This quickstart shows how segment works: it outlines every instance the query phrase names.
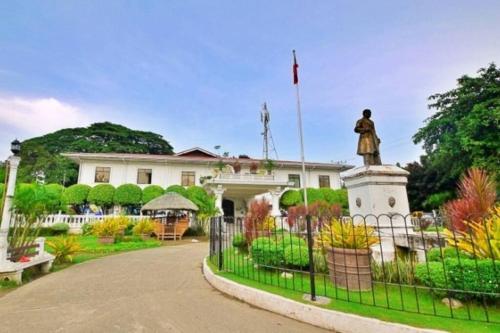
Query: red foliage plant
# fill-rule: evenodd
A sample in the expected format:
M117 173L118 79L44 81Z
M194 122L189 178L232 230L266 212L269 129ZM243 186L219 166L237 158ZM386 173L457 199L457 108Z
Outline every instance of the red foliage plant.
M488 215L488 211L493 207L496 199L496 185L494 179L488 175L486 171L476 168L470 168L467 173L460 181L458 187L459 198L451 201L444 205L444 211L449 223L449 227L454 230L465 231L467 228L463 221L473 221L478 222L483 219Z
M251 242L258 231L262 231L264 222L269 215L270 211L270 206L269 202L264 199L259 200L255 200L251 201L247 214L245 218L245 224L246 238L249 243Z
M319 224L325 223L335 217L337 218L341 216L342 209L339 204L329 204L327 201L319 200L309 205L309 213L313 222L313 226L314 228ZM288 209L288 218L287 222L290 227L292 227L301 221L305 219L307 212L305 205L301 204L302 205L293 206Z

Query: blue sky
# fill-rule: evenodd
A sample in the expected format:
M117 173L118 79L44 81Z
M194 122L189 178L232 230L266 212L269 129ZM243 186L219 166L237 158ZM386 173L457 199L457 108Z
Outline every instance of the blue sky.
M111 121L137 129L154 131L163 135L178 151L195 146L211 149L217 144L232 155L245 153L255 157L262 156L261 125L259 119L261 104L266 100L271 116L271 127L280 159L299 159L294 87L291 82L291 50L296 48L300 67L301 94L304 126L306 159L325 162L343 160L351 164L361 165L361 158L355 155L357 139L352 127L364 108L371 108L382 143L382 159L384 163L407 162L417 159L422 150L411 142L411 137L431 113L427 108L427 96L453 88L461 74L474 75L476 71L492 62L500 63L500 1L450 1L99 1L24 1L0 3L0 153L2 159L8 155L9 142L15 137L25 139L61 128L86 125L99 121Z

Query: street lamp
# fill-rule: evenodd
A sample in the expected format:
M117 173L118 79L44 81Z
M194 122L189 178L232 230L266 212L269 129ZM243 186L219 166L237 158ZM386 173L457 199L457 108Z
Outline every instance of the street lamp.
M17 157L21 150L21 143L16 138L15 140L11 142L11 152Z

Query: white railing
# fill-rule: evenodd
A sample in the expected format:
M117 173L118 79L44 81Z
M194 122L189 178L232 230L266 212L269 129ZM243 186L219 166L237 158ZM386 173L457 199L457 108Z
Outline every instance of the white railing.
M107 217L112 217L117 215L93 215L89 214L83 215L74 215L56 214L52 214L54 215L49 215L43 218L41 225L44 227L49 227L55 224L60 223L65 223L69 225L70 229L79 230L84 224L89 223L93 223L101 220ZM148 216L129 216L125 216L133 221L138 221Z
M234 173L236 174L228 173L220 173L215 179L235 180L254 181L260 181L264 180L271 181L275 179L274 175L252 174L240 174Z

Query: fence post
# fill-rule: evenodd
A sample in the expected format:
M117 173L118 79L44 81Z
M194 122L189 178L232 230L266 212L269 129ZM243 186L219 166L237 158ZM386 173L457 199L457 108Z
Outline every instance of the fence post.
M312 226L311 225L311 217L308 213L306 216L307 235L308 239L308 244L309 266L310 279L311 297L311 301L316 301L315 275L314 270L313 248Z
M220 272L223 268L223 254L222 249L223 251L222 242L222 218L223 217L219 216L218 221L218 268Z

